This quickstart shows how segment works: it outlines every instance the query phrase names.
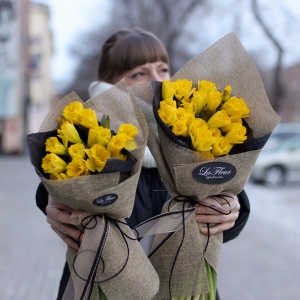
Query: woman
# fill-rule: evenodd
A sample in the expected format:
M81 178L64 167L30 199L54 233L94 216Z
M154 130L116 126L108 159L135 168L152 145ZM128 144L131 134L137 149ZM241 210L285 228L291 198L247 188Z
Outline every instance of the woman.
M89 88L90 96L95 96L117 82L124 78L129 85L133 85L151 81L160 81L170 79L169 68L169 60L167 52L165 48L159 39L151 33L140 29L137 28L133 29L126 29L120 30L115 33L104 43L100 59L98 71L98 80L92 83ZM161 181L153 157L147 149L140 178L137 189L135 203L132 215L127 221L129 225L134 226L143 221L151 217L160 213L163 205L169 198L164 185ZM235 209L228 215L223 215L207 208L203 207L196 207L196 220L203 223L214 224L218 224L210 228L210 234L215 234L224 231L224 242L228 241L236 237L240 233L247 221L250 209L248 199L244 191L237 196L239 200ZM40 208L47 216L47 221L64 242L75 249L78 249L77 240L79 236L79 232L73 225L78 225L74 219L71 220L70 216L73 210L58 203L50 197L42 184L40 184L37 191L36 198L37 204ZM65 287L69 276L68 266L66 264L62 279L58 299L61 299ZM207 234L207 229L203 228L200 233ZM208 197L207 202L211 201Z

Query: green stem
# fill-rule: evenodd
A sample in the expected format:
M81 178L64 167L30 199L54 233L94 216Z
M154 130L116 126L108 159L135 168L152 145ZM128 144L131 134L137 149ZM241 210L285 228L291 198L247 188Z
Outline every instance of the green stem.
M211 291L207 294L196 295L192 296L180 297L173 297L172 300L216 300L216 290L217 278L217 274L214 269L210 266L208 262L205 259L205 262L207 273L209 285L209 290Z
M209 300L216 300L216 283L217 275L213 268L212 268L209 264L205 259L206 268L208 277L210 293L209 294Z
M93 300L106 300L105 294L103 292L99 285L98 284L95 288L95 292L93 298Z

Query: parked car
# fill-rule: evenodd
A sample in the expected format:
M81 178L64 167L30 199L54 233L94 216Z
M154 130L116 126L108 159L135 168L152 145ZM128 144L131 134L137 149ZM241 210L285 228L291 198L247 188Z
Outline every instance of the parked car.
M286 182L296 181L300 180L300 134L295 134L289 137L276 137L276 142L272 143L270 147L265 147L261 152L254 166L250 179L255 182L273 186L282 184ZM271 136L271 143L273 138Z
M266 148L268 150L275 146L279 143L286 139L294 137L296 135L300 135L300 123L279 123L273 132L267 143L264 148L264 152Z

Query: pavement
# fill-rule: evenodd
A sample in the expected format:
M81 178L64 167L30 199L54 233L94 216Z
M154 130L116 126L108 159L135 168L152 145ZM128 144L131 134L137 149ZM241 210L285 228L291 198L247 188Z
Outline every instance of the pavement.
M45 215L36 207L35 200L35 193L39 180L28 158L25 154L25 156L4 156L0 157L0 201L1 205L0 214L0 264L1 268L0 275L0 300L52 300L56 299L59 282L65 260L66 246L52 231L49 225L46 221Z
M300 192L299 183L276 189L272 189L255 185L249 183L245 189L251 201L252 207L251 215L247 225L239 237L223 246L218 283L218 287L222 300L267 300L300 299L300 230L299 226L300 200ZM62 271L65 260L66 246L52 231L43 214L35 205L35 193L39 180L27 156L0 156L0 244L0 300L55 300Z
M300 287L299 283L300 275L300 184L298 181L278 188L270 188L254 184L248 183L245 189L251 203L251 212L248 223L238 238L223 245L218 286L220 294L222 300L269 300L300 299Z

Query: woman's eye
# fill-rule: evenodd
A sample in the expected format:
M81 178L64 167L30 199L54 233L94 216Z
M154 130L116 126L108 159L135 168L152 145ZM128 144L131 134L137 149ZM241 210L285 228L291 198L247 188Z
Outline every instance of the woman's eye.
M144 73L140 72L136 73L135 73L130 77L134 78L138 78L144 76Z

